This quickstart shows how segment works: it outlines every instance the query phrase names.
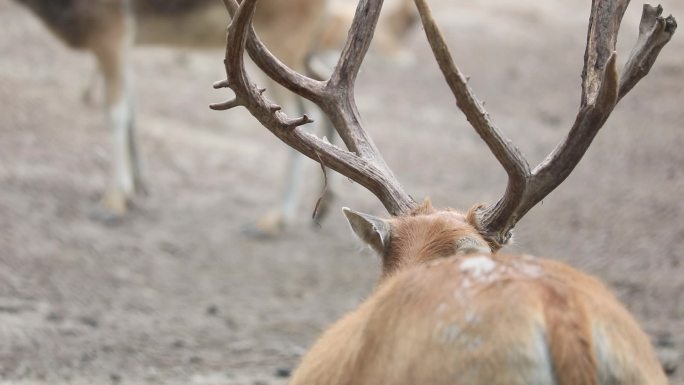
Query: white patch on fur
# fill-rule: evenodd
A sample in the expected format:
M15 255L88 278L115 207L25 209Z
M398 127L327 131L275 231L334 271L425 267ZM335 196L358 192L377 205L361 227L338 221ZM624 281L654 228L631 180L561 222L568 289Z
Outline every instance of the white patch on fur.
M452 323L447 326L442 328L440 337L443 344L459 344L459 349L471 351L478 349L482 346L483 340L481 336L472 334L462 328L458 324Z
M550 354L548 342L542 325L538 325L535 333L532 334L532 343L529 347L533 365L525 375L527 385L553 385L557 384L554 373L553 364Z
M525 277L532 278L536 278L542 276L542 269L539 265L532 263L517 261L513 264L518 272L522 273Z
M592 336L594 343L595 352L597 360L597 366L599 379L602 384L608 379L606 368L608 365L607 353L605 345L605 338L602 331L595 327L594 326Z
M475 257L464 259L460 264L460 268L461 272L469 274L469 276L476 280L482 281L487 279L489 275L493 272L497 265L490 257L484 256L479 256Z
M459 288L459 289L454 290L453 297L454 295L454 298L459 305L465 305L467 301L466 297L465 296L464 291ZM462 283L462 287L463 289L463 285Z
M473 325L477 324L480 320L477 314L474 310L470 310L468 311L467 311L464 318L465 318L465 322L469 325Z
M599 383L604 384L615 384L622 383L623 378L618 377L618 366L616 357L612 353L612 346L610 346L609 341L602 327L595 324L592 330L592 337L594 341L593 345L596 353Z
M459 337L461 333L461 330L459 326L454 324L451 324L447 326L442 330L442 341L446 343L452 343L456 341Z

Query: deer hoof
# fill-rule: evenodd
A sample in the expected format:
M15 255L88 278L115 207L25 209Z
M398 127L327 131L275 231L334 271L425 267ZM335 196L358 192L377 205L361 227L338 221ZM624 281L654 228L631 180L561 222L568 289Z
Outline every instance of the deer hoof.
M259 239L271 239L276 238L283 234L287 226L284 217L280 211L275 211L266 215L254 223L251 223L243 226L242 233L250 238Z
M129 209L130 207L130 200L126 195L119 191L110 190L105 193L101 201L101 205L103 209L113 215L123 216Z

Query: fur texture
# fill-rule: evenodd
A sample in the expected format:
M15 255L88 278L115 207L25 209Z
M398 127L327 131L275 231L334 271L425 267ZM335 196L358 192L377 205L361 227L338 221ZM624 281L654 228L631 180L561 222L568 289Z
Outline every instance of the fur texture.
M599 281L562 263L530 257L483 253L472 245L488 246L466 215L450 210L436 210L427 202L410 215L386 220L390 225L389 246L383 256L383 273L375 292L356 309L339 320L324 333L305 356L293 376L291 385L486 385L666 385L667 381L648 339L631 316ZM464 255L459 255L461 245L471 245Z

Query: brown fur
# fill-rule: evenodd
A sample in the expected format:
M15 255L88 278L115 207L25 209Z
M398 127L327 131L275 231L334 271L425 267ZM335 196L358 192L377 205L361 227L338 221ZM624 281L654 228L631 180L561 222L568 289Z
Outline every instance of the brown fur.
M567 286L561 283L554 285L544 285L541 294L545 294L544 301L545 305L544 312L549 338L549 346L556 372L564 374L558 377L559 385L597 385L598 379L596 356L593 347L593 339L588 316L583 305Z
M398 218L392 222L392 233L388 252L383 257L383 274L389 275L405 266L409 266L426 262L436 258L447 257L454 254L457 248L457 240L476 234L476 230L466 222L466 218L460 213L453 211L436 212L428 200L407 216ZM484 246L486 242L479 235L472 238L479 239Z
M517 256L483 253L458 256L462 239L486 243L464 215L451 210L436 210L427 202L410 215L388 220L391 228L390 243L383 257L383 273L375 292L356 309L335 323L319 338L293 375L292 385L409 385L419 384L442 385L666 385L667 381L647 337L626 310L599 281L562 263L525 256Z
M48 28L67 44L74 48L88 48L94 40L101 36L109 35L107 31L120 28L121 20L126 14L125 3L121 0L98 1L88 0L16 0L29 8L44 21Z
M387 0L374 35L373 46L385 54L395 54L399 52L403 44L403 38L411 31L418 20L418 15L413 0L397 0L393 2ZM355 13L357 2L348 0L344 1L331 1L323 28L318 37L316 50L335 50L343 44L347 36L347 32L352 22Z
M133 6L136 14L140 16L153 15L182 15L204 8L221 4L221 0L133 0Z
M129 13L135 17L137 27L136 40L144 44L160 44L183 45L195 47L223 47L225 39L225 30L229 17L221 0L16 0L32 9L46 24L52 31L69 45L75 48L94 49L97 45L102 44L101 37L110 36L107 32L112 26L121 24L121 20ZM282 54L281 59L289 65L293 65L305 59L307 50L311 49L313 32L318 26L324 10L325 0L262 0L255 18L255 27L269 45ZM286 49L277 49L285 44ZM304 48L295 49L298 45Z

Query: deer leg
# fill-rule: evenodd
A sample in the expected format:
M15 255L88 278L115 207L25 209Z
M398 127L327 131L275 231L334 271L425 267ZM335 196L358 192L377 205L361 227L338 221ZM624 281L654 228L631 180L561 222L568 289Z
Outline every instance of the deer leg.
M288 160L284 184L278 206L260 218L255 223L245 227L244 232L250 236L260 238L267 238L277 236L283 232L285 228L295 222L299 212L301 200L302 190L306 169L306 165L304 157L296 151L290 149L288 156ZM292 111L303 112L306 108L302 99L290 93L270 81L272 87L268 87L269 91L272 91L274 97L282 107L284 111Z
M82 97L82 101L85 105L90 106L94 106L97 102L95 94L98 91L100 79L100 71L94 68L93 68L86 81L83 86Z
M306 158L298 152L290 149L288 156L288 162L284 185L279 207L260 219L252 231L252 235L267 236L275 236L296 220L301 204L302 188L306 171ZM329 211L330 203L334 197L333 187L338 175L325 166L326 177L321 176L320 199L316 207L312 207L314 223L318 223L323 220ZM335 139L335 128L329 120L323 118L323 135L332 143ZM307 111L307 107L302 98L294 98L299 114L304 115Z
M282 194L281 203L281 209L283 221L285 225L291 224L296 219L300 204L302 191L302 182L305 171L304 164L304 159L297 151L289 151L289 162L286 174L285 186Z
M112 134L112 142L113 148L111 164L111 181L103 199L103 203L106 209L115 214L121 214L127 211L129 205L141 182L139 172L139 161L136 149L134 134L133 103L131 89L131 82L126 54L130 53L130 47L132 43L130 28L122 28L116 33L109 34L95 47L94 52L103 75L105 87L105 106L107 122Z
M288 155L288 161L284 184L279 205L278 207L272 210L266 215L258 219L256 223L245 228L245 234L255 237L264 238L277 236L288 226L295 222L300 211L302 191L306 170L306 161L305 157L291 148ZM321 176L320 197L317 206L310 206L313 213L313 223L317 224L324 219L329 211L330 204L334 198L334 186L339 178L337 173L324 165L326 176ZM308 109L303 99L288 93L278 87L273 87L279 90L274 93L280 104L285 104L283 110L291 111L290 105L295 104L297 113L301 115L306 114ZM334 142L336 135L335 128L327 118L322 117L323 135L329 142Z
M135 124L133 103L131 103L131 115L128 139L128 149L132 167L134 192L138 195L146 195L148 191L145 181L144 164L142 157L140 155L135 129Z

